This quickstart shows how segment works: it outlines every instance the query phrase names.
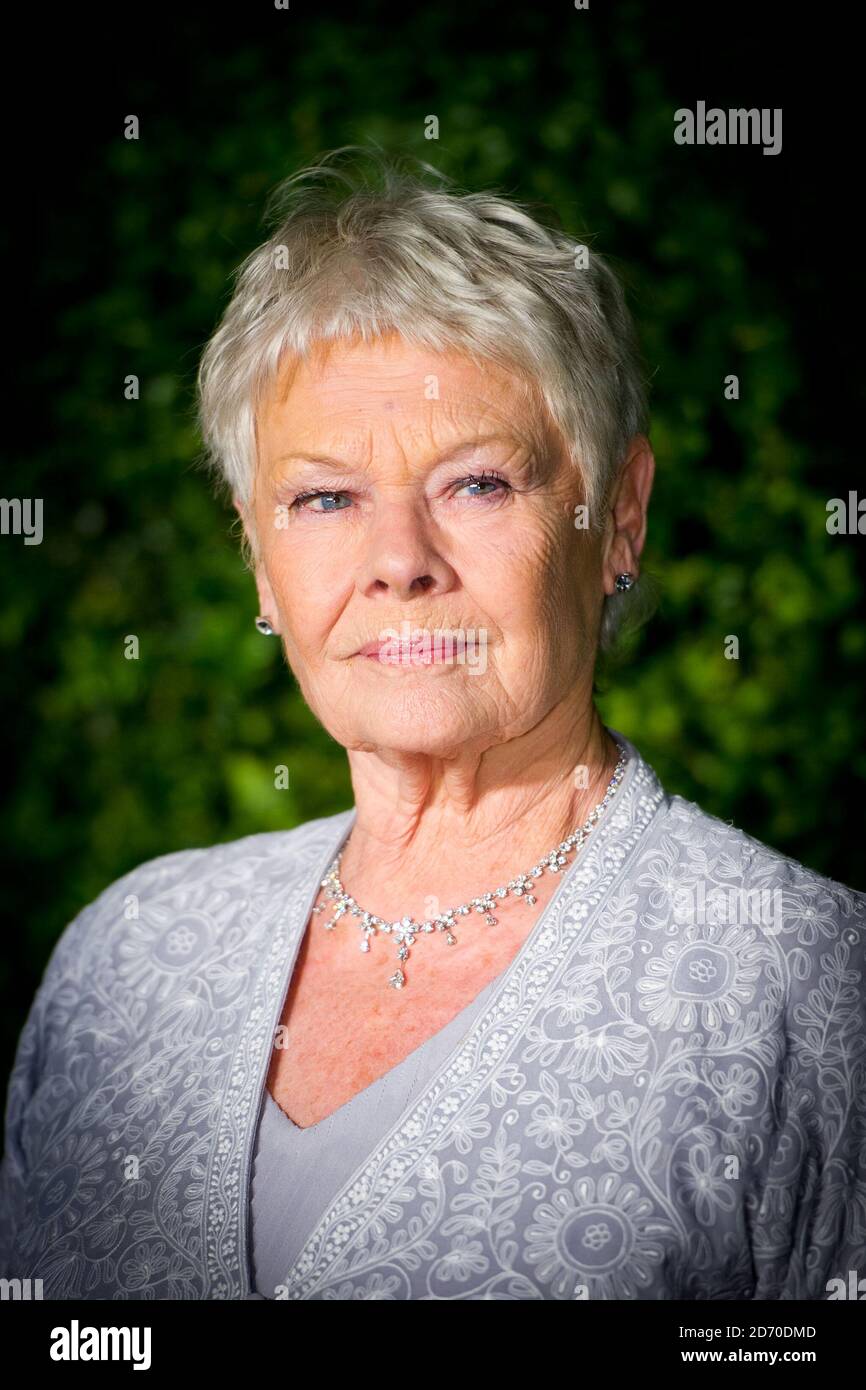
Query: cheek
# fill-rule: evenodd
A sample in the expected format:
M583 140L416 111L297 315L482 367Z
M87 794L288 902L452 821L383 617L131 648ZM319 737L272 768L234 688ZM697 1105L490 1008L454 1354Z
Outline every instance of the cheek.
M360 552L357 533L352 534L339 518L290 522L286 530L279 533L270 548L269 563L284 589L292 589L298 595L310 594L314 598L333 592L346 592L354 582Z
M267 574L279 613L282 631L289 647L305 655L319 651L324 645L345 604L347 590L341 585L333 559L328 562L324 556L319 556L320 563L314 563L309 551L285 544L273 547L266 563Z
M540 527L534 537L524 537L521 545L513 544L509 547L507 564L500 566L495 585L491 587L492 611L498 612L505 627L509 625L532 632L540 642L549 637L552 629L570 625L593 606L595 592L600 583L596 550L585 536L552 521L548 527Z
M592 660L596 642L597 610L601 594L601 581L594 549L581 537L564 545L550 565L540 598L540 613L539 658L553 685L557 686L560 680L580 679Z

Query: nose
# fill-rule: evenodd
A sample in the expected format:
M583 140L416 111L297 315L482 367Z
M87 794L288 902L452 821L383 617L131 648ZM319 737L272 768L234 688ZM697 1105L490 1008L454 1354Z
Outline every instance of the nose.
M454 572L436 545L431 523L421 507L408 497L381 505L366 537L366 547L358 580L360 591L369 597L384 592L399 600L408 600L416 596L446 591L454 582Z

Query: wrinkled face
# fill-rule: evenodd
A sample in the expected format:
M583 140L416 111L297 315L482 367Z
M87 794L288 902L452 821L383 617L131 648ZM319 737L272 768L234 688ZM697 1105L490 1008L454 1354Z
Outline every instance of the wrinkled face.
M580 479L547 412L518 393L516 377L492 365L482 370L462 355L415 348L391 334L370 344L343 340L303 361L289 360L257 417L258 469L249 520L258 539L260 610L282 635L288 661L313 712L337 741L351 749L388 749L447 757L470 745L480 751L534 727L566 694L589 701L602 600L601 545L593 532L575 527L575 506L584 500Z

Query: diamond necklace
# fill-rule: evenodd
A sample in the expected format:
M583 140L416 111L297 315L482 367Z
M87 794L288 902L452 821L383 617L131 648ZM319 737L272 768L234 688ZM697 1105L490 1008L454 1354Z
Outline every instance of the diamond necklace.
M469 915L473 910L483 916L487 925L496 926L498 919L491 914L496 900L504 900L510 894L532 906L537 900L531 890L533 880L539 878L546 869L556 874L566 863L566 856L572 849L579 850L616 791L622 779L627 761L627 754L623 748L602 801L593 810L584 824L528 871L511 880L508 884L474 898L420 924L408 915L391 923L364 909L345 891L338 876L343 850L338 852L321 884L327 891L326 896L336 901L332 918L323 925L330 931L347 912L361 920L357 923L363 932L360 950L369 953L371 939L378 931L392 936L398 943L397 955L402 963L408 958L410 949L418 935L444 931L448 945L458 944L452 929L458 917ZM389 986L402 989L407 979L399 966L388 980ZM315 913L325 911L325 903L312 908Z

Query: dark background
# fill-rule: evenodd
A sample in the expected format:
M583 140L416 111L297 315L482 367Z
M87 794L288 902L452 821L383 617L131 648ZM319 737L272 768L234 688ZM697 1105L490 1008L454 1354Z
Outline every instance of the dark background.
M487 187L548 205L568 229L608 254L625 278L652 379L653 442L659 466L645 562L662 592L658 615L600 679L602 715L635 741L669 788L831 877L866 888L858 797L863 773L863 538L826 533L826 501L861 486L862 143L859 50L844 10L753 4L565 3L334 7L294 0L286 12L265 3L39 9L7 55L5 134L8 383L4 496L44 498L44 542L0 535L5 936L1 960L3 1076L48 953L66 923L116 877L154 855L294 824L351 805L346 759L304 706L276 643L255 633L256 592L239 559L235 514L213 495L199 465L192 387L199 355L228 297L230 271L264 236L260 218L266 194L278 180L331 147L374 140L391 152L420 155L473 189ZM783 150L772 158L756 147L675 146L673 111L703 99L710 107L783 107ZM127 373L141 377L141 401L123 399ZM723 377L740 376L740 401L724 400ZM122 138L127 114L140 116L140 141ZM290 789L274 790L275 764L289 765ZM124 637L139 635L140 660L124 659ZM740 661L723 658L726 635L739 636ZM440 140L422 138L428 114L440 117Z

